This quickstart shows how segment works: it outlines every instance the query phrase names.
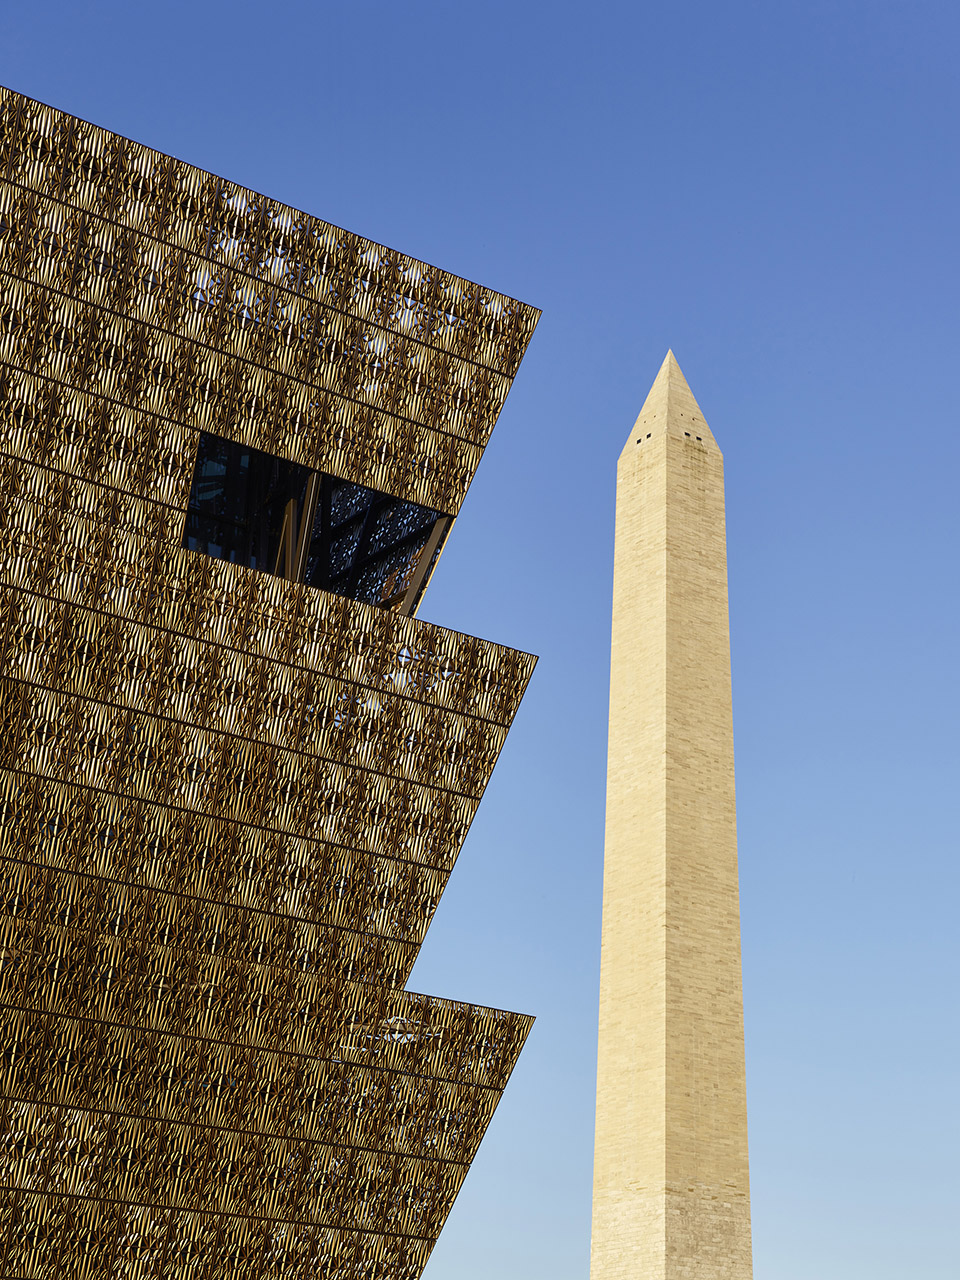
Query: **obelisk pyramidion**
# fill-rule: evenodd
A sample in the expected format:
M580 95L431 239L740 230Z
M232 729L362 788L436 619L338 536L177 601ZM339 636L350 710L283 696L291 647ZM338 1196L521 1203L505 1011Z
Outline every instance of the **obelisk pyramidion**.
M618 464L591 1280L750 1280L752 1274L723 476L722 455L671 351L667 354Z

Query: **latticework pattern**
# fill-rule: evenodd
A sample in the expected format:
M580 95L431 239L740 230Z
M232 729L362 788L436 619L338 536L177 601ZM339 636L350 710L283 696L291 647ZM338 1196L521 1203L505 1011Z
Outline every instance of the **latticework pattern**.
M403 987L533 667L529 656L181 547L199 432L213 433L455 516L537 316L532 310L9 92L0 96L0 869L3 881L0 1096L0 1276L11 1278L406 1280L419 1275L530 1027L526 1017L406 993Z

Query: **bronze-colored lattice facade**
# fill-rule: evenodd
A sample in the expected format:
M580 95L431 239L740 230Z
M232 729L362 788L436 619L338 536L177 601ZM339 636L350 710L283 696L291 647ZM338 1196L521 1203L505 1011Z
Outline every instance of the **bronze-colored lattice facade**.
M408 616L466 490L536 320L536 311L5 90L0 95L0 842L3 887L0 1076L2 1277L402 1280L419 1275L530 1027L526 1017L408 993L403 987L532 669L531 657ZM304 584L292 538L268 573L190 548L184 532L201 438L315 479L315 504L366 495L369 511L415 513L392 536L409 571L394 568L372 603ZM329 581L360 582L336 564Z

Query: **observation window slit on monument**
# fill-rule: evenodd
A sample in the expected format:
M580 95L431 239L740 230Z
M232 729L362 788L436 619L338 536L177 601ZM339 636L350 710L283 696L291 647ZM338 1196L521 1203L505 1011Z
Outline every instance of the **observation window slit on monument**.
M453 520L448 515L206 432L200 438L182 541L185 548L313 586L358 601L408 614L414 612Z

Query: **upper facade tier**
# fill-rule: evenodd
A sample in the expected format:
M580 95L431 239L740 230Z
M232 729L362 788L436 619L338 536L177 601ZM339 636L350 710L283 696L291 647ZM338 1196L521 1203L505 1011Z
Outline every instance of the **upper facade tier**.
M538 310L358 236L132 141L0 87L0 178L6 178L0 205L0 260L21 279L2 281L2 342L28 347L34 364L81 386L84 369L95 369L97 388L175 423L239 442L331 475L455 517L539 317Z

